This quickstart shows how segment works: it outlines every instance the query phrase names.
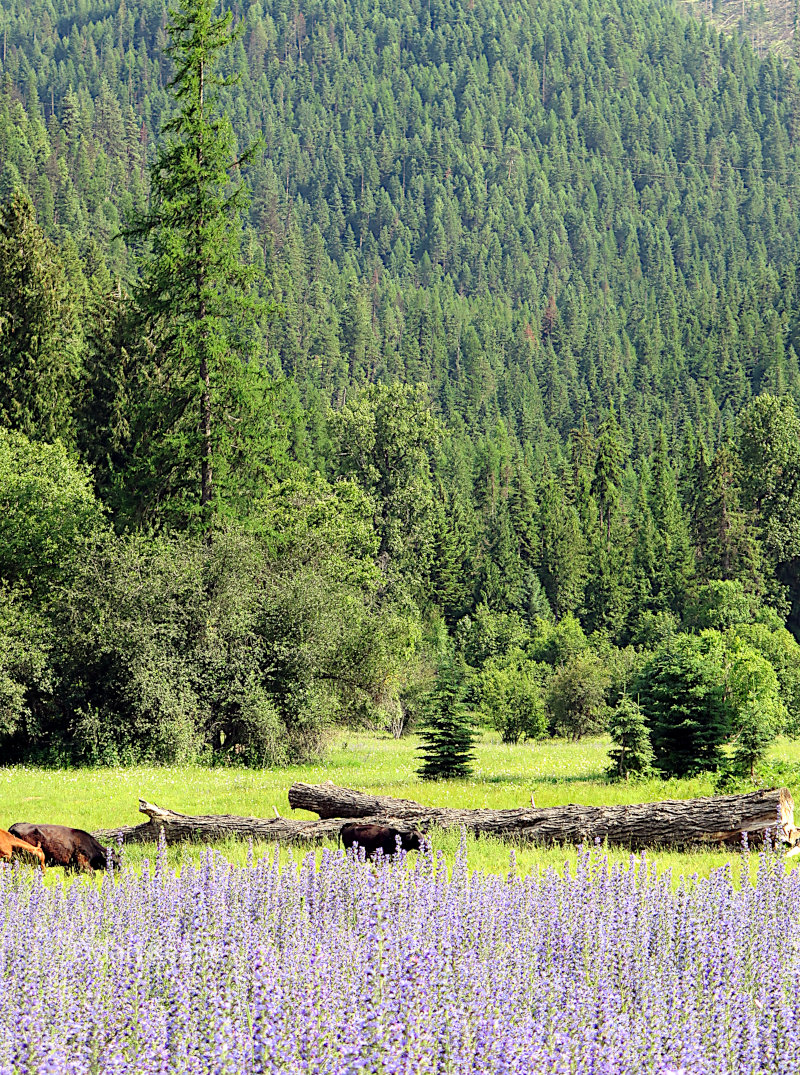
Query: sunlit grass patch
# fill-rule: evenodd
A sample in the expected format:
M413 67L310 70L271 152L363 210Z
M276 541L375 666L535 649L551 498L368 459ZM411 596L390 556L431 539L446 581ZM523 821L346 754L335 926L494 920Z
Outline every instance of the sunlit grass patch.
M426 804L466 808L512 808L530 806L532 796L537 807L574 803L601 805L712 795L716 790L708 775L686 780L652 780L612 784L604 779L609 740L603 737L572 743L557 739L508 746L490 734L484 735L477 748L475 772L470 780L424 783L416 777L416 737L403 739L346 731L337 737L327 758L318 763L275 770L181 767L75 770L47 770L23 767L0 768L0 828L18 821L48 821L92 830L142 822L138 809L139 797L184 813L230 813L272 818L277 810L282 816L311 817L315 815L288 809L287 792L293 780L316 783L326 780L376 793L414 799ZM689 853L653 852L650 857L675 876L704 875L738 857L736 852L699 851ZM500 874L508 869L509 844L490 838L469 836L468 845L470 868ZM515 851L519 871L525 872L550 866L560 870L566 862L575 863L575 848L543 848L520 844ZM786 766L800 766L800 742L781 739L773 748L772 757ZM169 848L169 863L177 868L182 861L198 861L203 849L198 844ZM248 845L231 839L214 845L232 862L245 863ZM452 862L460 837L456 832L435 832L434 843ZM126 851L127 861L135 865L154 857L154 845L131 845ZM301 846L281 849L281 857L301 860L308 850ZM269 844L255 843L254 852L258 858L273 851ZM627 863L628 852L611 848L609 858ZM50 871L56 879L63 871Z

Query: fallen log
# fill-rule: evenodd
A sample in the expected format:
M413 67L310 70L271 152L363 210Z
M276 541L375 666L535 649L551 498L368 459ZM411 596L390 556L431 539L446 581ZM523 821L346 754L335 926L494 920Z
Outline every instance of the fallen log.
M294 783L288 793L290 807L314 812L321 818L378 818L390 816L416 826L445 828L462 827L474 833L521 841L576 844L599 839L634 849L657 847L684 847L738 842L745 831L751 843L761 841L766 830L778 827L781 841L794 844L800 834L794 827L792 796L786 788L760 790L742 795L727 795L687 800L665 800L648 803L605 806L564 805L541 809L533 808L495 810L428 807L411 800L366 794L329 783L318 785Z
M329 820L300 820L277 817L268 819L231 815L187 815L163 808L139 799L139 811L147 816L148 820L136 826L124 826L113 829L98 830L92 834L103 846L115 845L120 839L126 844L158 841L162 828L167 844L185 841L199 841L207 843L232 838L288 843L295 842L318 844L325 840L337 840L340 828L348 821L344 818ZM409 827L401 820L396 820L396 828L405 829ZM379 822L385 824L385 817L380 817Z

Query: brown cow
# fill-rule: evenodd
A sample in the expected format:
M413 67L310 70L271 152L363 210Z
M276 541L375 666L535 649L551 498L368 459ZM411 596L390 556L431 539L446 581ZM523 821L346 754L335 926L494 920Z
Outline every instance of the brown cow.
M40 848L29 843L4 830L0 830L0 861L11 862L12 858L19 856L25 859L30 859L33 863L38 862L44 872L45 866L45 856Z
M86 831L65 826L49 824L16 823L9 828L12 834L40 848L44 854L45 861L48 866L61 866L68 870L78 870L91 871L95 869L105 869L107 865L106 851L98 841ZM112 856L112 865L118 866L117 856L114 852Z
M401 849L405 851L421 850L423 837L418 830L404 830L385 825L348 823L340 829L340 837L346 849L351 846L364 847L366 859L372 859L380 850L385 857L395 854L397 850L397 840L399 836Z

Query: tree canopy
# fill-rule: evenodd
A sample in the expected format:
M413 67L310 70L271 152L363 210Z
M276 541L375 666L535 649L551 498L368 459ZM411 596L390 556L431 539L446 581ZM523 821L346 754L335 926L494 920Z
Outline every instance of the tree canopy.
M344 720L407 728L446 685L443 651L463 673L448 705L481 712L506 737L589 733L615 720L620 743L648 764L642 720L664 772L718 765L727 750L752 772L770 735L800 727L800 417L800 298L796 268L800 251L800 86L796 64L756 55L747 41L686 18L662 0L526 4L336 0L232 2L186 0L167 16L154 0L127 0L113 11L92 0L9 0L4 9L0 120L0 477L6 514L0 538L7 742L20 758L51 748L73 757L110 758L113 725L128 756L284 759L321 749L326 723Z

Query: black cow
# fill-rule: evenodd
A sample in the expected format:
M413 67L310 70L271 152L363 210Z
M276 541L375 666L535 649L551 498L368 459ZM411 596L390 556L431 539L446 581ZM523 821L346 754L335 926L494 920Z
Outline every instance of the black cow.
M15 823L9 830L13 835L43 850L46 866L61 866L68 870L80 870L88 871L107 868L107 858L106 851L98 841L88 832L66 826L50 824ZM112 865L118 866L118 855L112 852Z
M418 830L404 830L386 825L349 823L343 826L339 833L345 849L351 846L364 847L366 859L371 859L380 851L387 857L397 852L397 838L400 837L400 846L404 851L421 850L423 837Z

